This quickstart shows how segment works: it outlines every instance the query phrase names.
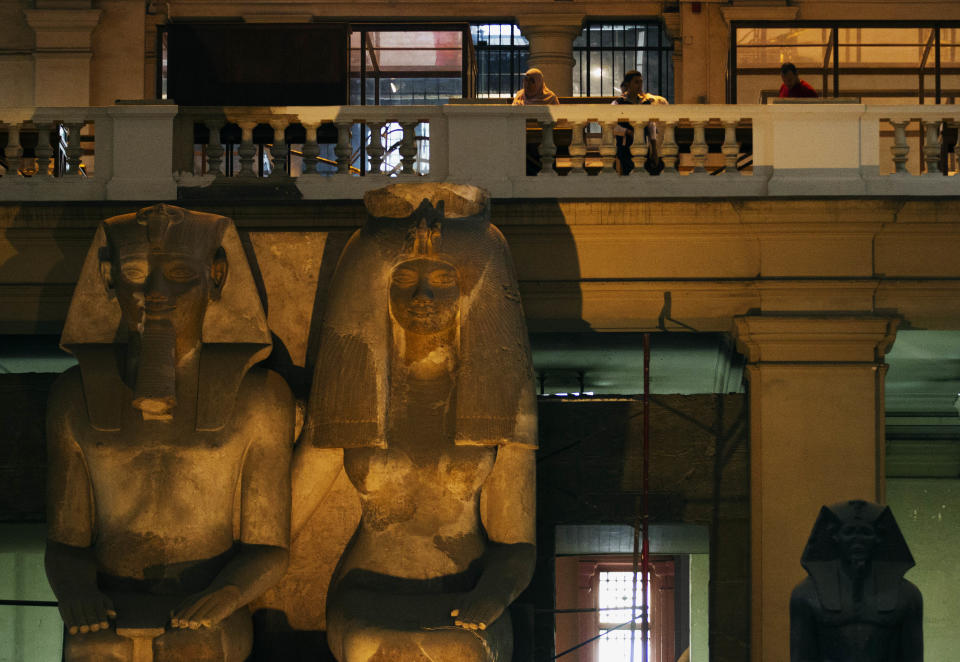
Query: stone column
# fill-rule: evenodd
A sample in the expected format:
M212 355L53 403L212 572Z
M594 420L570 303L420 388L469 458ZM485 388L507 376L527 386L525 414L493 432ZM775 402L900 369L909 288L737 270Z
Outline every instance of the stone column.
M573 40L582 32L583 14L537 14L517 17L517 23L522 33L529 40L530 52L527 66L538 68L543 72L546 86L562 97L572 95L572 73L574 62L572 51Z
M751 486L751 659L755 662L786 662L789 658L789 600L792 587L806 575L800 565L801 553L821 505L857 498L880 502L884 501L884 355L894 340L896 320L872 317L743 316L735 319L736 346L746 356L749 385Z
M34 104L40 106L86 106L90 104L90 63L92 55L91 36L100 19L102 10L90 8L90 0L37 0L36 9L24 10L25 18L36 35Z

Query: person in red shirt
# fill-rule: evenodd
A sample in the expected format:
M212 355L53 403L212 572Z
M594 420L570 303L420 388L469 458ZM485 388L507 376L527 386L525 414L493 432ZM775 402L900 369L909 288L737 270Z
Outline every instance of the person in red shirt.
M783 82L780 88L778 96L782 98L816 98L819 96L812 86L805 81L800 79L798 75L796 66L788 62L781 65L781 78Z

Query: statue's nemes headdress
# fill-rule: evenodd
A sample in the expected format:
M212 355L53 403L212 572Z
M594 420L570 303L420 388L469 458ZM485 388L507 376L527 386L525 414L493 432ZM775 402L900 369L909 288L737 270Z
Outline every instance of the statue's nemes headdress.
M456 408L455 443L462 445L494 445L513 444L536 448L536 401L527 332L511 257L503 235L489 222L489 201L486 192L471 186L398 184L366 194L368 221L353 235L338 262L321 328L321 339L303 441L325 447L386 447L391 411L392 333L389 300L390 279L396 266L419 257L442 262L456 269L460 290L457 365L455 376Z
M897 593L895 586L907 571L915 565L913 557L889 507L861 500L850 500L822 507L802 555L801 564L814 580L820 600L826 609L839 610L841 602L837 577L842 557L841 551L835 537L840 528L850 523L861 522L872 526L879 539L871 559L872 572L877 583L880 608L884 612L893 608Z
M94 428L107 431L120 429L124 387L120 367L128 333L117 301L108 287L103 265L136 246L149 246L150 250L187 254L211 260L221 248L226 257L229 273L219 297L209 302L203 319L196 429L201 430L218 430L229 420L240 381L252 365L270 354L272 343L261 302L237 232L231 220L223 216L195 212L160 203L139 211L106 219L98 228L85 260L70 306L61 339L61 347L76 356L80 367L90 423Z

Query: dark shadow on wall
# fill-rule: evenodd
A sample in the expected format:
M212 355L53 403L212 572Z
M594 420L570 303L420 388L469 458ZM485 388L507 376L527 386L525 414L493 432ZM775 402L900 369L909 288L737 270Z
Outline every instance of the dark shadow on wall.
M307 400L313 375L313 368L319 345L320 328L326 304L329 288L338 259L354 230L327 231L316 276L316 286L310 306L309 326L302 331L307 347L305 365L300 365L294 361L289 350L281 338L271 329L273 348L269 357L264 361L263 366L275 371L284 377L297 399ZM269 292L261 268L261 262L250 239L250 231L240 231L242 242L265 313L269 317L272 297L283 296L288 293L281 291Z

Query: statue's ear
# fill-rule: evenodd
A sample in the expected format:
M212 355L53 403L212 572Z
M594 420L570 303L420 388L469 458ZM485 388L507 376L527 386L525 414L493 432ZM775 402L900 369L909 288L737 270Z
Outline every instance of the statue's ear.
M217 249L213 259L210 272L212 285L210 293L211 300L219 300L227 277L228 267L226 254L222 246Z
M109 247L103 246L99 248L99 270L101 278L109 296L111 299L115 296L113 273L113 265L110 256Z

